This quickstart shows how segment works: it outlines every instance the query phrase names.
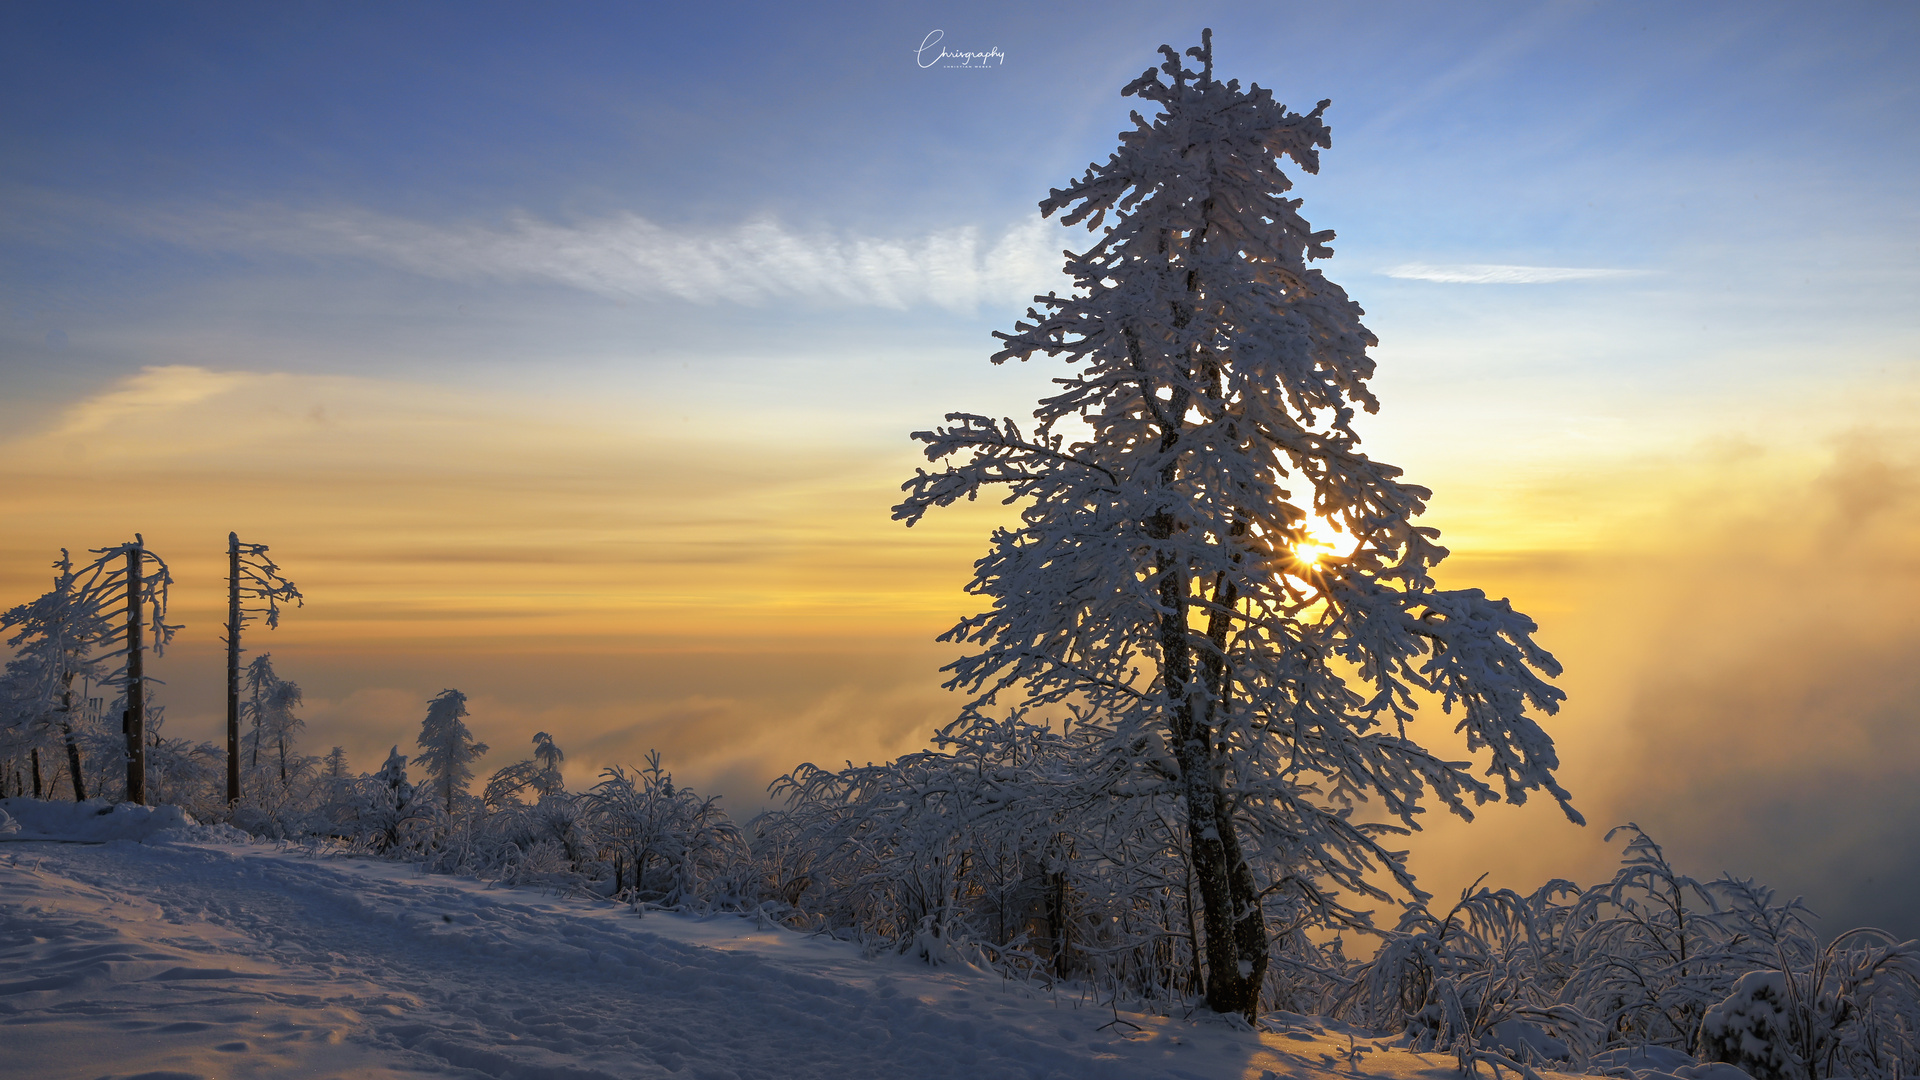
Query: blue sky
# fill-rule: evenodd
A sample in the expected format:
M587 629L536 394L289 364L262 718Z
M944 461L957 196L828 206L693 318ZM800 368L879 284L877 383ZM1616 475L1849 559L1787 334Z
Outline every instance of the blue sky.
M1489 304L1548 322L1574 313L1597 288L1635 310L1627 320L1673 338L1614 353L1618 365L1722 394L1731 372L1713 355L1728 343L1908 337L1913 318L1878 301L1913 287L1915 85L1901 64L1920 42L1907 5L1392 4L1196 6L1171 19L1156 9L1063 4L837 7L590 5L408 5L348 12L324 5L12 5L5 16L1 190L8 206L9 375L44 378L46 334L65 334L55 396L148 359L93 332L153 323L199 327L188 343L146 338L145 352L279 346L298 364L339 371L338 318L359 308L408 365L476 369L587 366L617 338L623 360L791 348L790 314L818 306L806 291L750 302L667 303L642 279L615 297L536 273L508 279L481 253L434 268L328 234L322 223L512 234L516 220L576 231L589 243L627 214L694 241L764 220L797 237L904 242L971 227L988 242L1032 218L1037 197L1106 151L1126 112L1116 88L1154 59L1150 46L1216 28L1221 64L1303 108L1329 96L1336 140L1323 177L1303 180L1309 218L1342 235L1331 271L1367 302L1389 350L1417 334L1474 337ZM1407 264L1521 264L1637 271L1572 286L1458 288L1381 276ZM904 301L918 327L936 319L940 342L975 349L1016 310L1021 281L974 305ZM858 289L804 335L822 353L899 326ZM919 69L913 50L936 28L952 48L999 47L1007 59L985 70ZM440 299L476 299L496 320L481 342L464 340ZM273 314L223 305L237 287L313 300Z
M978 361L1032 293L1056 285L1054 251L1078 237L1037 222L1037 198L1107 152L1131 105L1116 93L1163 41L1186 45L1213 25L1223 70L1269 86L1299 109L1331 97L1335 144L1319 177L1298 177L1309 219L1340 234L1330 272L1372 312L1389 412L1371 429L1382 456L1445 473L1472 472L1491 454L1554 463L1582 440L1633 453L1678 436L1761 426L1786 402L1840 427L1852 400L1905 393L1916 335L1915 87L1902 62L1920 42L1920 19L1902 5L1395 4L1197 6L1172 17L1152 6L890 5L869 7L404 5L348 12L322 5L12 5L4 60L0 364L12 392L0 420L25 427L147 365L421 378L524 395L668 398L696 424L745 415L794 439L857 430L879 447L951 407L1023 411L1045 375L991 373ZM1484 265L1590 270L1591 276L1523 284L1422 280ZM999 48L1005 59L979 71L919 66L933 31L953 50Z
M1777 879L1867 919L1885 894L1822 837L1871 819L1880 881L1920 882L1920 841L1899 838L1919 806L1920 746L1909 703L1920 695L1920 411L1919 9L1910 4L1421 3L1127 5L55 4L0 7L0 586L24 595L56 548L105 545L137 529L181 552L183 643L168 679L178 731L217 730L217 666L194 659L215 645L214 544L235 526L269 541L314 602L278 632L275 659L359 761L382 753L442 685L469 690L482 738L518 746L535 726L573 724L583 770L663 746L689 777L743 801L800 758L876 757L914 747L950 711L930 641L968 601L957 593L991 513L900 531L885 514L915 456L904 435L954 409L1024 415L1050 373L992 368L984 359L1079 236L1038 221L1037 201L1110 150L1131 106L1120 86L1211 25L1219 68L1303 110L1328 97L1334 141L1319 176L1296 177L1309 221L1340 234L1326 271L1370 311L1384 411L1362 429L1375 453L1431 487L1462 575L1534 613L1570 672L1563 759L1590 819L1637 817L1703 860ZM1589 877L1608 860L1595 835L1563 836L1528 809L1432 840L1459 865ZM555 676L543 648L625 658ZM920 66L938 49L1000 52L987 67ZM673 659L671 642L698 639L701 660Z

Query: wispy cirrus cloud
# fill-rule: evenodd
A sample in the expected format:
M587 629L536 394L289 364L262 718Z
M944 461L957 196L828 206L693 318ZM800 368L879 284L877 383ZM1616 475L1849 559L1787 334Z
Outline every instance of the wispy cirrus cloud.
M1407 263L1380 270L1385 276L1402 279L1465 284L1539 284L1582 280L1613 279L1641 275L1644 271L1626 269L1555 267L1471 263L1449 264Z
M973 225L894 238L799 231L765 217L718 228L664 226L632 212L566 224L517 213L498 223L437 224L355 210L309 211L257 208L244 211L156 215L142 218L142 230L168 241L201 249L366 259L431 278L463 281L554 282L618 299L675 299L697 303L765 304L787 300L900 309L929 306L969 312L983 303L1021 302L1061 282L1058 225L1036 220L1012 226L992 237Z

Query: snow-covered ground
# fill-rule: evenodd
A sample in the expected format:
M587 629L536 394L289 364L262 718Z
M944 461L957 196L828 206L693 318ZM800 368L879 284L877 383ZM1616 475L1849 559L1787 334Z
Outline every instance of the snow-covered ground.
M1113 1012L1093 1002L1018 985L969 968L935 968L901 957L864 958L856 947L728 916L634 915L623 907L415 872L410 866L214 840L220 835L129 807L117 814L4 800L21 825L0 843L0 1076L45 1078L466 1077L585 1080L614 1077L912 1080L916 1078L1157 1078L1368 1077L1383 1080L1450 1080L1459 1074L1451 1055L1419 1055L1306 1021L1258 1034L1192 1019ZM117 838L87 844L36 839L48 836Z

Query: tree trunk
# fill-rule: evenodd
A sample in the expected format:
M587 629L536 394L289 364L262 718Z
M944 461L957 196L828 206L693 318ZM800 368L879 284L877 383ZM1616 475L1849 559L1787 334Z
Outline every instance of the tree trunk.
M1169 725L1172 747L1180 772L1181 793L1187 810L1189 859L1200 894L1205 931L1206 1005L1217 1012L1241 1014L1251 1023L1257 1018L1259 994L1268 962L1264 919L1250 869L1245 862L1232 818L1231 803L1215 757L1212 713L1223 696L1216 690L1205 704L1196 701L1192 650L1188 637L1184 575L1171 566L1161 573L1163 680L1172 713ZM1214 656L1203 662L1210 683L1214 681Z
M1161 610L1162 682L1170 709L1168 728L1187 812L1189 865L1200 890L1205 931L1206 1004L1216 1012L1241 1014L1251 1023L1257 1019L1259 992L1267 966L1267 940L1259 897L1239 844L1215 742L1215 721L1226 699L1225 643L1236 593L1224 576L1214 581L1215 605L1208 627L1209 650L1199 661L1204 688L1195 688L1195 648L1189 637L1187 571L1164 549L1157 556ZM1163 486L1171 491L1179 474L1179 458L1172 453L1183 435L1182 426L1193 395L1188 385L1175 382L1164 408L1154 410L1161 430L1160 449L1168 458L1159 475ZM1177 330L1188 326L1201 289L1198 271L1190 268L1186 275L1187 299L1172 302L1169 319ZM1157 395L1138 335L1128 329L1124 336L1135 368L1142 375L1142 395L1152 409ZM1149 535L1161 541L1172 538L1176 521L1170 507L1163 506L1147 521ZM1189 377L1212 363L1196 349L1187 358ZM1198 251L1207 234L1204 226L1185 241L1189 252ZM1203 223L1214 217L1211 197L1202 206ZM1171 251L1175 241L1163 234L1161 252ZM1205 701L1196 702L1196 689L1204 689Z
M1205 987L1202 948L1194 903L1193 876L1191 858L1184 860L1184 879L1182 897L1186 915L1192 974L1192 987L1197 991Z
M230 571L227 640L227 801L230 807L241 799L239 705L240 608L240 554L237 533L229 532L229 553Z
M1069 946L1067 877L1064 871L1057 871L1048 875L1046 905L1050 934L1050 942L1056 976L1063 979L1067 976L1069 969Z
M126 706L123 722L127 759L126 800L138 804L145 804L145 755L143 641L140 605L143 574L143 544L138 539L127 547L127 609Z
M78 802L85 801L86 797L80 752L71 722L72 702L71 686L72 672L66 672L64 677L61 712L61 726L71 775L73 780L74 800Z
M85 801L87 797L82 769L81 753L69 721L63 719L64 737L68 756L69 768L73 780L74 798L76 802Z
M1217 1012L1242 1014L1251 1022L1257 1017L1258 998L1267 965L1265 923L1234 829L1226 793L1213 773L1211 762L1188 751L1178 755L1183 773L1183 794L1189 815L1188 844L1201 897L1205 936L1207 1006ZM1188 748L1200 740L1188 739Z
M33 798L38 800L43 798L43 783L40 762L39 747L30 747L30 756Z

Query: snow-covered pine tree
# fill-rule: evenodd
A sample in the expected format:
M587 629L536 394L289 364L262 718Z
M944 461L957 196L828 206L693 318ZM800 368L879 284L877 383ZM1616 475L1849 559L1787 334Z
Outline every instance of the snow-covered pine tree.
M1134 763L1130 791L1174 790L1185 808L1187 853L1202 905L1207 1005L1219 1012L1254 1015L1269 958L1262 902L1270 890L1295 890L1337 916L1324 883L1381 896L1364 872L1382 864L1412 890L1405 868L1350 816L1351 799L1372 794L1407 828L1428 794L1464 817L1476 803L1545 789L1578 821L1554 775L1556 750L1531 713L1556 711L1558 663L1532 641L1533 621L1477 590L1439 590L1431 570L1445 555L1435 530L1413 524L1431 494L1360 451L1354 413L1376 410L1362 310L1307 261L1329 257L1332 232L1316 232L1300 215L1281 158L1313 173L1330 139L1321 104L1306 115L1290 112L1265 89L1215 79L1209 30L1186 68L1174 50L1122 91L1158 107L1151 120L1137 114L1112 157L1039 203L1043 214L1105 230L1086 252L1066 255L1074 293L1041 297L992 361L1063 355L1071 366L1036 410L1033 434L981 415L948 414L949 426L915 434L932 460L959 458L941 473L918 472L894 514L911 525L927 511L1003 483L1022 508L1018 526L997 531L968 588L993 603L943 636L977 649L950 666L951 686L974 695L954 727L988 723L998 694L1018 693L1015 710L1076 707L1106 734L1105 755ZM1498 787L1418 745L1406 732L1421 694L1437 696ZM1310 555L1313 517L1337 527L1355 546L1340 558Z
M475 741L462 719L468 715L465 695L457 690L447 689L430 699L418 743L423 749L413 760L428 776L428 784L450 812L454 809L456 795L466 793L473 776L470 764L488 751L487 745Z
M541 796L552 795L564 791L564 781L559 765L564 759L564 753L555 743L549 733L539 732L533 737L534 761L538 767L532 781L532 787Z

